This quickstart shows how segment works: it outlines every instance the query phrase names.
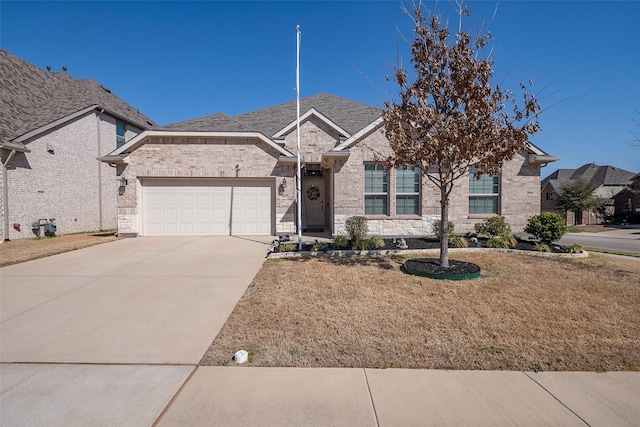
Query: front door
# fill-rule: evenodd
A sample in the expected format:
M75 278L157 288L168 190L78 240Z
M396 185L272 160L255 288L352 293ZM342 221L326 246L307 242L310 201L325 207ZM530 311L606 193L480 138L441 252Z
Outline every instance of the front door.
M304 203L304 216L306 221L304 222L306 230L324 231L324 202L325 198L324 191L324 180L303 180L302 196Z

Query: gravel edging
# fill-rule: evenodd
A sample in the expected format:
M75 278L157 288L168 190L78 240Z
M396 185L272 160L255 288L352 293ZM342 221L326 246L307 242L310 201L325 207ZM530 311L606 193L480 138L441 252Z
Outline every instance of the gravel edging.
M324 257L372 256L427 254L439 254L440 249L385 249L381 250L371 250L363 251L349 250L318 252L302 251L304 252L289 252L269 253L266 258L270 259L293 258ZM587 258L590 254L584 250L580 253L558 253L531 251L512 249L488 248L449 248L449 253L470 252L488 252L507 253L546 258Z

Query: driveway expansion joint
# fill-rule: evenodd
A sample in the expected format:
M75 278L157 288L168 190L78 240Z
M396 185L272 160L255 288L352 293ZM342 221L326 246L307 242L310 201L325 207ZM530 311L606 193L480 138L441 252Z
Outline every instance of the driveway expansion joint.
M585 425L591 427L591 425L583 418L573 410L569 407L561 400L536 380L532 377L530 373L523 372L526 376L542 389L561 405L574 415L576 417L582 421Z

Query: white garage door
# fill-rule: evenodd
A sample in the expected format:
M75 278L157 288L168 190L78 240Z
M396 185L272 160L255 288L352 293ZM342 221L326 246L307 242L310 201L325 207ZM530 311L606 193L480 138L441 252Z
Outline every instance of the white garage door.
M271 235L272 181L217 180L143 180L143 231L145 235Z

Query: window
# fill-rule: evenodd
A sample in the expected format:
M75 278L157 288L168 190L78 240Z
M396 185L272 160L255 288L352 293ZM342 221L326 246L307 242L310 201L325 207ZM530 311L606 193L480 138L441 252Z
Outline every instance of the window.
M384 215L388 214L387 189L387 172L381 164L376 163L364 164L365 170L364 178L365 210L365 215Z
M474 168L470 168L469 175L469 214L499 214L499 175L490 176L484 173L478 180L473 176L478 169Z
M420 169L411 170L411 168L404 169L399 167L396 171L396 215L419 215L420 185Z
M125 126L124 122L116 121L116 148L118 148L124 144L125 142Z
M546 195L546 199L547 201L551 201L554 200L554 193L552 192L547 192Z

